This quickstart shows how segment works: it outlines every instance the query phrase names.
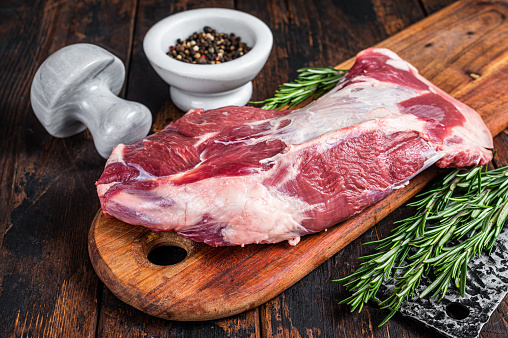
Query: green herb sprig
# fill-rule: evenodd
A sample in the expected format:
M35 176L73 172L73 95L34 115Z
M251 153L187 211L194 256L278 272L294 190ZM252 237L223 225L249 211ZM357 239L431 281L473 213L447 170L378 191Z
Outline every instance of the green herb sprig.
M503 227L508 214L508 166L488 171L483 167L478 166L471 169L456 169L435 183L430 190L418 196L418 200L408 205L417 208L417 213L413 216L397 222L398 226L392 230L393 234L383 239L365 244L377 246L377 253L359 258L365 260L353 274L333 281L343 283L354 294L340 302L351 305L352 311L361 310L364 304L370 300L377 301L381 307L391 309L390 313L378 326L384 325L397 311L403 303L413 296L420 283L422 276L434 272L435 280L419 294L420 298L427 296L443 298L453 281L463 297L465 292L467 264L473 258L480 255L483 250L490 252ZM382 283L393 276L395 283L395 290L386 300L379 300L376 295Z
M280 85L273 97L262 101L252 101L251 104L263 104L262 109L269 110L277 110L287 106L291 108L310 97L316 98L331 90L346 73L346 70L338 70L330 67L324 68L303 68L296 70L299 74L296 80Z

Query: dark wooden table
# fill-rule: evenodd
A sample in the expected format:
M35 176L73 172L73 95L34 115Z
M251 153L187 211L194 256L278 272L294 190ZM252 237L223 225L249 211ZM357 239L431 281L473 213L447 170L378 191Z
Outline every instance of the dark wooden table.
M400 208L285 292L260 307L230 318L205 322L173 322L151 317L119 301L99 280L90 263L87 248L88 229L99 206L94 183L101 174L105 161L96 152L88 131L66 139L58 139L49 135L37 120L30 105L30 86L37 68L50 54L69 44L87 42L99 45L117 55L127 67L127 79L121 96L144 104L153 112L155 132L183 114L169 100L168 87L150 67L142 50L142 39L151 25L170 14L197 7L216 7L233 8L253 14L268 24L273 31L275 44L268 62L254 82L254 101L272 96L278 85L295 77L297 69L304 66L322 66L335 65L353 56L359 51L381 41L453 2L453 0L414 0L252 1L248 0L186 1L135 0L85 1L25 1L3 0L0 4L0 317L0 337L174 337L226 336L341 337L436 337L436 332L398 314L380 329L377 325L387 313L370 304L360 313L349 313L348 307L336 304L348 294L342 286L330 282L354 271L359 264L357 257L372 251L370 247L363 248L361 244L387 234L395 221L407 215L408 209ZM508 304L505 298L481 332L484 337L508 337ZM495 139L496 147L503 155L508 151L507 133L503 132Z

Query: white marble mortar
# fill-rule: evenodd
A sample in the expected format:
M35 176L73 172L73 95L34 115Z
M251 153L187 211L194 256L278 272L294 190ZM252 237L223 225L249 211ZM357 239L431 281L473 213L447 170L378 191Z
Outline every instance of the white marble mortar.
M264 66L272 48L273 36L267 25L257 18L249 14L237 10L213 8L205 8L186 11L172 15L156 23L146 34L143 45L145 53L150 63L159 76L170 85L170 95L176 106L185 111L195 108L211 109L229 105L245 105L252 96L252 80ZM167 55L170 46L175 45L178 38L183 40L194 33L203 31L203 26L209 26L218 32L233 33L241 38L252 49L244 55L234 60L218 64L192 64L173 59Z

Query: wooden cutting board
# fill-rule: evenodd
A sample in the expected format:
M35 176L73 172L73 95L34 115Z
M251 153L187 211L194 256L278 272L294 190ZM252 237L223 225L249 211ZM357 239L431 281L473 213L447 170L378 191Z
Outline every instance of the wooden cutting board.
M320 233L303 237L298 246L292 247L286 242L270 245L249 245L245 247L229 247L215 248L179 237L173 233L156 233L142 227L129 225L114 219L106 219L99 210L92 224L89 234L89 254L96 272L109 289L121 300L149 314L167 319L184 321L209 320L234 315L253 308L269 300L288 288L421 190L438 173L434 167L414 178L406 188L396 191L384 200L351 219ZM508 10L508 1L461 1L431 16L376 46L390 48L419 69L422 75L453 96L471 106L482 115L493 135L498 134L508 126ZM148 254L161 247L174 247L186 249L186 258L177 263L165 266L153 264L147 258ZM354 63L352 58L337 67L347 69Z

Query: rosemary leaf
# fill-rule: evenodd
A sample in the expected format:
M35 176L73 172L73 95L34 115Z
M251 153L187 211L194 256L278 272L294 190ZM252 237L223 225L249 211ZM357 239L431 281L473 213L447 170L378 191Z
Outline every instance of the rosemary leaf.
M330 67L324 68L302 68L297 70L298 74L297 79L291 82L280 85L273 98L266 99L262 101L251 101L250 104L263 104L262 109L269 110L278 110L287 106L291 108L305 100L311 97L316 98L331 90L347 72L346 70L338 70Z

